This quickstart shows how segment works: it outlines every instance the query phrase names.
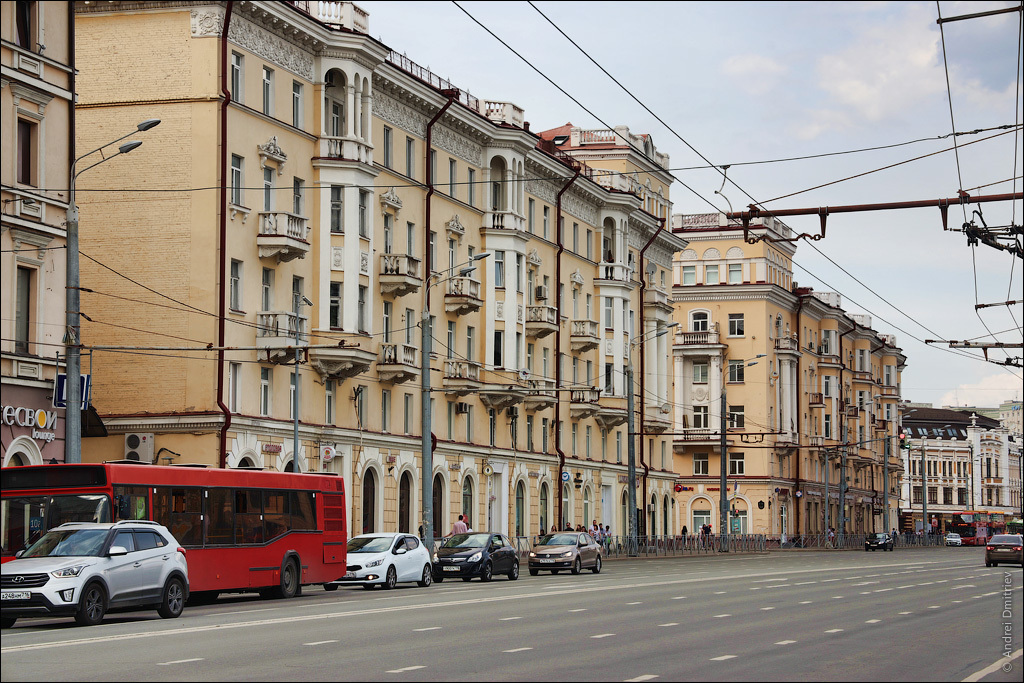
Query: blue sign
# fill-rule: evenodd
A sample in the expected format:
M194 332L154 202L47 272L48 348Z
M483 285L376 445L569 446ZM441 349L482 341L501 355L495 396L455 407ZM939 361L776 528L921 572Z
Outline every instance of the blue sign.
M67 401L67 377L66 373L58 373L55 388L52 399L52 403L53 407L66 409ZM91 376L83 373L80 377L80 383L81 389L80 396L83 409L90 404Z
M566 482L570 481L570 473L567 471L563 471L562 476L562 481Z

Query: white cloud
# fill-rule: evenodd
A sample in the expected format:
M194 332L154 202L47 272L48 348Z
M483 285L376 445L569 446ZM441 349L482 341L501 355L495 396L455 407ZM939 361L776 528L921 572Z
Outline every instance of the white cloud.
M730 56L722 65L722 72L734 81L739 88L743 90L746 95L764 95L774 90L781 77L785 75L787 69L781 63L763 55L751 54Z
M939 406L964 406L995 407L1007 400L1021 398L1022 386L1021 381L1007 371L982 378L978 383L958 385L956 389L943 394Z

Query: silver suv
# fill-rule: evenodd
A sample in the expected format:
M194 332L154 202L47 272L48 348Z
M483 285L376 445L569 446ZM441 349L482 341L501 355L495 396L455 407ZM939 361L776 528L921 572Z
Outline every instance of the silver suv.
M0 627L9 629L18 618L69 615L82 625L95 625L101 623L108 609L126 607L153 607L164 618L176 618L182 613L189 589L185 551L164 526L148 521L122 521L114 523L67 523L52 529L0 568Z

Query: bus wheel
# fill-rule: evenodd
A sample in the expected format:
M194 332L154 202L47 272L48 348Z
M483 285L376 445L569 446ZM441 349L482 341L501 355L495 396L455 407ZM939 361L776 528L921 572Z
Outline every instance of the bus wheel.
M324 583L323 586L324 590L328 592L332 592L337 590L339 586L335 583Z
M16 622L16 618L12 618L4 617L0 622L0 628L7 629L12 628Z
M277 598L290 599L296 596L298 592L299 579L298 572L295 561L290 558L285 564L281 573L280 586L275 589L275 594Z

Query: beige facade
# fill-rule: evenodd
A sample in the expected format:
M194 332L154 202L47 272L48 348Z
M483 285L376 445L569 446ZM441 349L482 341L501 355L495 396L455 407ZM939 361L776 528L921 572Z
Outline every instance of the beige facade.
M522 109L509 102L476 99L367 36L369 18L351 3L234 3L230 15L224 2L76 3L79 69L79 146L87 147L150 117L163 121L146 139L144 155L96 169L88 186L119 192L79 193L84 286L85 338L95 349L93 400L111 435L82 445L86 462L131 457L152 462L327 471L346 478L351 532L417 529L422 519L422 321L425 310L431 322L430 431L436 440L431 473L435 536L447 533L458 513L468 514L470 526L527 536L557 523L589 524L595 519L625 534L627 466L627 366L635 367L644 434L637 445L640 500L649 532L677 532L670 411L669 302L672 256L686 244L669 230L667 157L606 130L615 173L595 173L548 136L529 132ZM293 449L293 370L298 345L299 451ZM149 435L145 450L132 449L132 435Z
M673 231L690 243L675 259L673 300L678 331L674 339L675 411L674 448L680 523L693 531L708 523L717 534L720 527L722 402L726 403L727 484L730 532L787 536L823 533L828 526L854 533L882 530L887 489L890 526L896 524L899 460L893 441L905 358L892 336L875 332L868 317L845 313L839 295L798 286L792 279L792 259L796 248L791 229L773 218L750 226L751 244L744 240L744 227L717 214L673 216ZM889 460L888 481L884 478L887 447Z
M0 140L0 201L3 210L0 219L0 374L2 381L2 425L3 465L40 464L64 459L64 410L52 406L55 378L64 363L57 356L63 350L65 298L66 215L69 201L70 171L74 157L74 111L72 101L74 86L73 14L68 2L17 2L0 4Z

